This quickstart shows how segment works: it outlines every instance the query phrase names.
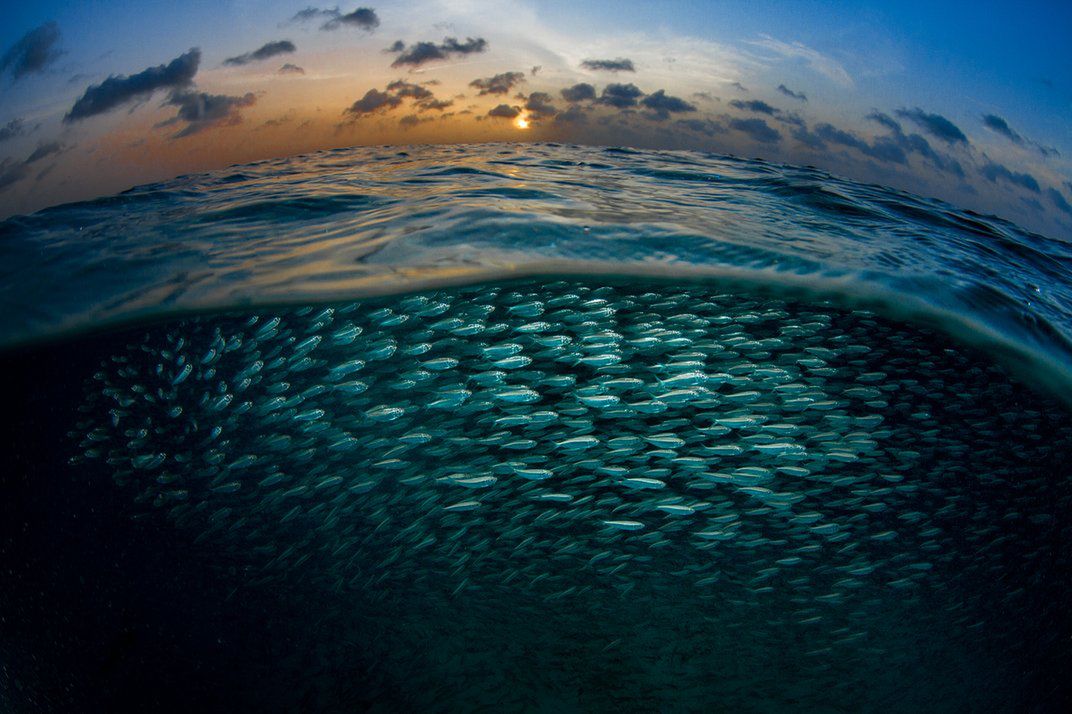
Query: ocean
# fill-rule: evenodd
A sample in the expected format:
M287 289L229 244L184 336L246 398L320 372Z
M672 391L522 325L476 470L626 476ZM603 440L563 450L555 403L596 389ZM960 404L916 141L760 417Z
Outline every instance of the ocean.
M188 176L0 222L0 383L11 413L0 486L0 707L7 711L940 711L1065 711L1069 705L1072 386L1072 253L1067 244L937 201L800 167L710 154L539 144L347 148Z

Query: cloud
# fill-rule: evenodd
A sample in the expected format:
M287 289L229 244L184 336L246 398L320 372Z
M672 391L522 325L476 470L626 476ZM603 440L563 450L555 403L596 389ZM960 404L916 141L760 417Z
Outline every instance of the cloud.
M779 142L781 138L780 133L768 125L765 120L754 118L744 119L732 118L727 122L730 128L745 134L757 142L773 144Z
M389 83L386 88L387 92L394 93L397 97L406 98L411 98L417 100L422 100L432 98L434 93L420 85L406 82L402 80L396 80Z
M60 153L66 149L64 145L58 142L48 142L50 143L40 144L23 163L27 166L51 155Z
M4 190L23 178L28 172L26 165L22 162L8 158L0 159L0 190Z
M323 31L331 31L344 26L355 27L371 32L379 26L380 21L375 11L370 8L358 8L352 12L345 14L340 11L338 7L331 9L321 9L310 6L298 12L291 18L290 23L302 23L313 20L324 18L325 22L319 27Z
M924 137L916 133L905 134L900 123L885 113L873 111L864 118L876 123L889 130L891 134L886 140L894 144L906 153L915 153L927 160L936 168L953 174L958 177L963 178L964 174L963 168L957 160L947 155L938 153ZM879 149L878 153L868 154L875 158L880 158L891 156L892 152Z
M6 125L0 126L0 142L6 141L16 137L22 135L24 131L24 126L21 119L16 118L9 121Z
M295 45L288 40L281 40L266 43L261 47L251 52L225 59L223 64L230 66L239 66L248 64L252 62L264 60L282 54L292 53L296 51Z
M735 81L730 84L730 86L742 92L748 92L749 90L743 85L739 81Z
M637 106L637 99L645 94L635 85L630 83L628 84L610 84L605 87L598 101L599 103L615 107L621 109Z
M451 100L437 100L432 92L424 86L399 79L388 83L383 91L371 89L344 111L344 115L349 115L352 120L375 113L384 113L398 107L407 99L412 99L417 112L432 110L442 110L454 104Z
M453 100L440 100L432 98L419 102L417 106L418 106L420 112L434 110L441 111L454 105Z
M508 93L515 86L520 83L525 81L525 74L521 72L512 72L498 74L488 78L481 78L475 79L469 83L469 86L480 90L478 95L482 96L490 94L495 95Z
M291 63L286 63L277 70L277 74L284 75L292 74L301 75L305 75L305 70L301 67Z
M60 38L60 31L56 22L50 21L26 33L0 57L0 72L10 70L13 78L18 80L29 74L41 72L63 54L56 46Z
M1072 208L1062 194L1054 188L1048 188L1046 194L1057 208L1068 215L1072 215Z
M419 125L419 124L435 120L430 117L422 117L416 114L404 115L399 120L399 126L404 129L409 129Z
M901 124L886 114L877 111L873 111L864 118L875 122L898 134L904 133L903 132Z
M587 83L579 83L569 87L562 89L560 93L564 100L571 103L594 100L596 96L595 86Z
M774 116L780 113L780 110L760 100L749 100L745 101L739 100L732 100L728 103L735 108L746 111Z
M802 62L814 71L826 77L836 84L846 88L854 87L854 82L849 74L840 63L799 42L787 43L773 38L767 35L760 35L761 39L749 43L766 49L788 59L795 59Z
M336 9L332 11L335 16L327 21L321 26L321 30L334 30L344 26L356 27L370 32L374 30L380 25L380 21L374 9L361 7L356 9L350 13L346 14L342 14Z
M788 88L783 84L779 84L776 90L788 97L802 101L807 103L807 96L801 92L796 92Z
M447 59L453 55L465 55L485 52L489 46L484 38L466 38L465 42L459 42L456 38L448 37L440 44L422 41L408 47L403 43L397 40L387 51L400 54L392 63L391 67L401 67L405 66L418 67L428 62Z
M1060 153L1055 149L1027 139L1011 128L1005 119L999 116L992 114L987 114L982 117L983 124L989 129L1007 138L1015 144L1023 146L1027 145L1032 147L1039 151L1044 157L1055 156L1060 156Z
M524 109L529 113L529 118L535 121L554 117L558 112L557 108L552 104L553 98L550 94L543 92L534 92L528 96Z
M554 119L555 124L573 124L577 125L587 123L588 119L587 113L580 107L575 105L571 105L564 111L557 114Z
M907 156L905 150L895 140L885 137L880 137L869 143L854 134L835 127L828 123L821 123L815 127L815 134L821 141L854 148L869 157L885 162L907 165Z
M172 91L165 103L178 108L177 115L173 118L159 124L160 128L182 122L186 122L187 126L171 137L174 139L183 138L213 127L236 125L242 121L240 109L254 105L257 97L251 92L241 96L215 95L203 92L181 89Z
M980 169L981 174L990 181L994 183L999 179L1037 194L1041 191L1038 181L1031 174L1015 172L1003 165L991 161Z
M711 119L679 119L676 124L684 128L710 137L718 134L722 134L726 132L726 127L719 122Z
M987 114L983 116L983 124L989 129L1004 136L1011 141L1017 144L1023 144L1023 138L1009 126L1005 119L993 114Z
M402 98L373 88L367 91L363 97L355 102L343 112L357 118L382 111L393 109L402 103Z
M671 113L684 113L697 111L695 106L680 98L666 94L664 90L660 89L644 98L640 104L651 111L650 117L660 121L668 119Z
M917 107L913 109L903 109L897 110L896 115L911 121L931 135L942 140L951 145L959 143L968 145L968 139L960 129L948 119L938 114L928 113Z
M623 58L608 60L587 59L581 62L581 68L596 71L604 71L617 72L621 71L636 72L633 62L629 59Z
M189 85L197 71L201 55L199 49L194 48L167 64L148 68L132 76L112 75L101 83L87 88L82 97L78 99L63 119L64 123L69 123L105 113L130 101L147 97L159 89L177 89Z
M520 107L504 104L500 104L488 111L487 116L492 117L512 119L517 117L521 111Z

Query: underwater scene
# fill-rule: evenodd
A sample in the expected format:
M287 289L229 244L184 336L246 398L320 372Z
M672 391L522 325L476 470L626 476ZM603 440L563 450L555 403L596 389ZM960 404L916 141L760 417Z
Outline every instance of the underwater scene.
M2 387L8 409L0 506L0 707L5 711L888 712L1064 711L1072 700L1072 481L1072 325L1069 245L942 202L801 167L695 152L488 143L470 146L344 149L232 167L12 218L0 225Z

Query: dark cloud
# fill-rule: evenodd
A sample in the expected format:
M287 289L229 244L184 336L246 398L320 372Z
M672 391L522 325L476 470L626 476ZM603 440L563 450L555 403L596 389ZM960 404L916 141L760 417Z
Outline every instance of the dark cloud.
M788 88L784 84L780 84L777 89L780 93L788 97L802 101L807 103L807 96L801 92L796 92Z
M189 85L197 71L201 55L199 49L195 48L166 64L148 68L139 73L129 76L110 76L100 84L88 86L82 97L78 99L63 119L65 124L107 112L132 100L145 98L160 89L177 89Z
M732 100L728 103L735 108L745 111L756 113L760 113L772 116L779 114L780 110L760 100L749 100L745 101L739 100Z
M440 45L430 42L420 42L407 47L400 41L396 41L387 51L400 54L392 63L391 67L401 67L405 66L418 67L428 62L447 59L453 55L466 55L476 53L481 53L487 50L488 44L484 38L468 38L463 42L459 42L456 38L448 37Z
M596 96L596 91L593 85L586 83L579 83L569 87L562 89L560 93L564 100L571 103L594 100Z
M288 116L279 117L267 120L258 127L258 129L275 128L282 126L292 121L294 117Z
M968 140L965 134L954 124L946 118L938 114L928 113L917 107L913 109L901 109L896 112L898 116L910 120L929 134L951 145L959 143L967 145Z
M0 191L4 190L23 178L28 172L26 165L22 162L8 158L0 159Z
M487 116L489 117L506 118L511 119L515 118L520 114L521 110L519 107L505 104L500 104L488 111Z
M409 129L419 125L419 124L435 120L430 117L422 117L416 114L404 115L399 120L399 126L404 129Z
M442 110L454 104L449 100L437 100L432 92L424 86L399 79L387 84L384 91L376 89L371 89L360 99L354 102L344 113L353 119L379 112L385 112L400 106L405 99L412 99L417 112L422 112L430 110Z
M880 137L869 143L856 135L833 126L827 123L821 123L815 127L814 133L821 141L845 146L856 149L866 156L885 162L903 165L907 164L907 156L905 150L893 139L886 137Z
M419 111L428 111L432 110L441 111L454 105L453 100L441 100L430 98L431 99L424 100L418 103Z
M322 30L333 30L343 26L354 27L368 31L374 30L379 26L380 21L375 11L370 8L359 8L347 14L342 14L336 9L333 11L336 16L324 23L321 27Z
M1054 156L1060 156L1060 154L1055 148L1044 146L1036 142L1027 139L1011 128L1005 119L999 116L992 114L987 114L982 117L983 124L989 129L1005 137L1014 143L1023 146L1025 145L1030 146L1037 150L1045 157Z
M984 125L991 130L1004 136L1011 141L1017 144L1023 144L1023 138L1009 126L1005 119L999 116L992 114L985 114L982 119Z
M739 82L735 81L730 84L730 86L740 91L745 92L750 91L746 87Z
M13 78L18 80L29 74L40 72L64 53L57 48L60 37L60 32L57 23L50 21L26 33L0 57L0 73L10 70Z
M286 63L277 70L277 74L285 75L289 74L304 75L306 71L301 67L291 63Z
M396 80L389 83L386 88L387 92L392 93L399 97L420 100L428 99L434 97L431 91L420 85L406 82L402 80Z
M621 109L637 106L637 99L645 94L635 85L630 83L628 84L610 84L605 87L599 99L599 103L615 107Z
M924 137L916 133L905 134L900 123L888 115L877 111L873 111L865 117L889 130L892 134L887 139L905 152L918 154L940 170L951 173L958 177L963 178L964 174L963 168L957 160L936 151ZM869 154L876 158L882 158L882 152Z
M745 134L754 140L761 143L768 143L772 144L780 141L781 137L780 133L775 129L769 126L765 120L754 118L744 119L732 118L727 122L730 128Z
M16 137L22 135L24 131L24 127L23 123L20 119L16 118L8 122L6 125L0 126L0 142L6 141Z
M1072 207L1060 192L1053 188L1048 188L1046 192L1052 203L1060 210L1068 215L1072 215Z
M326 31L331 31L345 26L354 27L369 31L375 30L379 26L380 21L375 11L370 8L358 8L352 12L345 14L340 11L338 7L331 9L321 9L310 6L294 15L291 19L290 23L302 23L319 19L326 19L319 29Z
M1015 172L1003 165L991 161L980 169L981 174L990 181L995 183L999 179L1037 194L1041 191L1038 181L1031 174Z
M596 71L604 71L617 72L622 71L635 72L635 66L631 60L624 58L609 60L602 60L588 59L581 62L581 68Z
M542 68L542 66L538 65L531 67L530 72L531 76L535 76Z
M232 66L239 66L248 64L252 62L264 60L282 54L292 53L296 51L295 45L288 40L281 40L266 43L261 47L256 50L225 59L222 64Z
M711 119L680 119L675 123L681 127L710 137L716 135L726 133L726 127L719 122Z
M874 111L865 117L867 119L875 122L897 134L903 134L901 124L884 113Z
M789 134L794 140L804 145L813 150L826 150L826 142L820 137L808 129L806 125L803 125L794 127Z
M169 96L165 104L178 107L177 115L157 126L167 126L182 122L187 124L171 138L183 138L213 127L235 125L241 122L240 109L254 105L256 97L252 92L241 96L217 95L189 90L175 90Z
M550 94L543 92L535 92L529 95L524 106L525 110L529 113L529 118L535 121L554 117L558 112L557 108L552 104L553 98Z
M480 90L479 95L481 96L490 94L494 95L505 94L512 90L514 86L525 81L525 75L521 72L506 72L487 78L479 78L470 82L469 86Z
M671 113L684 113L697 111L695 106L680 98L666 94L664 90L660 89L641 100L641 105L650 110L650 117L660 121L668 119Z
M588 114L580 107L575 105L571 105L564 111L557 114L554 120L555 124L572 124L576 125L588 123Z
M384 51L388 53L399 53L404 51L405 47L405 43L401 40L397 40L384 50Z
M58 142L48 142L50 143L40 144L23 163L29 165L34 163L49 156L60 153L66 149L64 145Z
M332 10L315 8L310 6L296 13L290 20L291 23L302 23L322 17L336 17L339 13L338 9Z
M402 103L402 97L372 88L362 98L355 101L344 113L356 118L382 111L393 109Z

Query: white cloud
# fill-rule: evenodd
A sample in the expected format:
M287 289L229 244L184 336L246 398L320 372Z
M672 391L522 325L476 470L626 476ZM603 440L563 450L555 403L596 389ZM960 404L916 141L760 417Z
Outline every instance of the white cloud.
M760 35L760 40L747 41L746 44L761 47L785 58L801 60L813 70L826 77L839 86L846 88L854 88L854 81L845 68L835 60L799 42L788 43L773 38L768 35Z

